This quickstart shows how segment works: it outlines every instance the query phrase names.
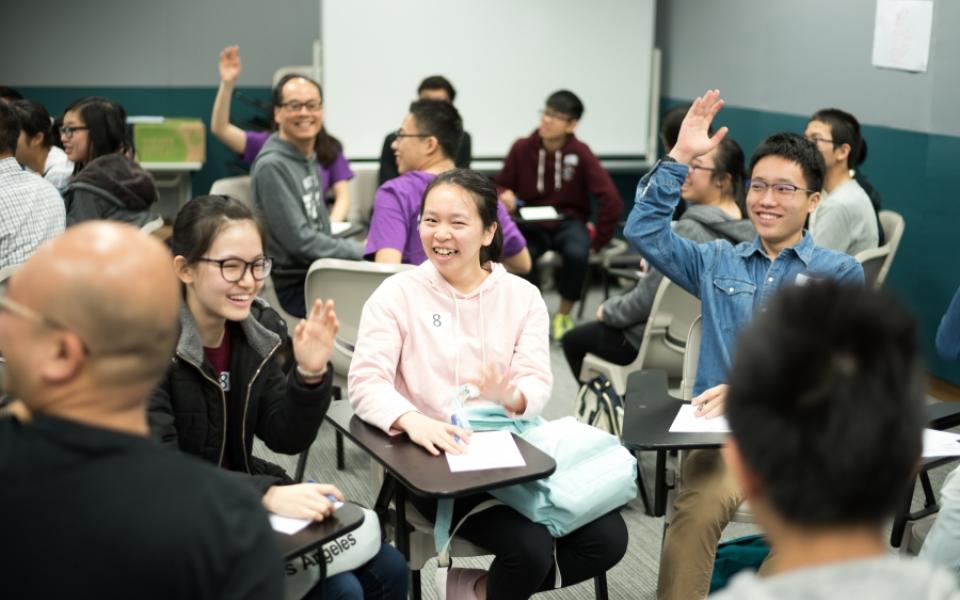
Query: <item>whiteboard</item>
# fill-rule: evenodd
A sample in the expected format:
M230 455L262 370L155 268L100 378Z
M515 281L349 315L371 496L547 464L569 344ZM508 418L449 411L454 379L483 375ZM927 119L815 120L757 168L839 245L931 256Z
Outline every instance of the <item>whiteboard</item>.
M529 135L539 124L539 112L550 92L565 88L577 93L586 109L575 133L599 156L641 158L648 154L650 123L655 0L355 0L320 0L322 78L327 129L344 143L346 156L352 160L379 158L385 133L398 128L422 78L439 73L451 80L457 92L455 103L472 138L474 159L503 159L515 139Z

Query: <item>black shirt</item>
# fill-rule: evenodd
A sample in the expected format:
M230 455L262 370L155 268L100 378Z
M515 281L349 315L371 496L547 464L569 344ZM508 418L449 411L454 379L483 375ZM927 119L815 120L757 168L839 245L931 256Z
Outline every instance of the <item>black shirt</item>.
M269 599L282 597L283 562L258 496L235 475L220 471L192 457L165 449L149 439L42 415L25 424L11 418L0 418L0 519L0 567L2 596L12 598L136 598L140 599L231 598Z

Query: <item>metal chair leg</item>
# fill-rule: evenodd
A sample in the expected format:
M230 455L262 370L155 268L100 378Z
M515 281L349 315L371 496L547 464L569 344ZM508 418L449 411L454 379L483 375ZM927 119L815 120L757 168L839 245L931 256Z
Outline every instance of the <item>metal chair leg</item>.
M294 478L296 482L301 483L303 482L304 475L310 449L310 446L299 454Z
M597 600L608 600L608 590L607 585L606 574L605 572L594 578L595 586L595 596Z
M344 444L344 439L341 431L337 430L335 434L336 462L336 468L341 471L345 469Z

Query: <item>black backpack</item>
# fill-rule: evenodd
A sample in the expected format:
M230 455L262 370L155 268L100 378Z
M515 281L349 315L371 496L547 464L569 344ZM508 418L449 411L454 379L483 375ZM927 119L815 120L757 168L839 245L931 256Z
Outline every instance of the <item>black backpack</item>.
M601 374L581 385L575 404L575 416L579 421L608 432L619 438L621 434L624 410L624 402L605 375Z

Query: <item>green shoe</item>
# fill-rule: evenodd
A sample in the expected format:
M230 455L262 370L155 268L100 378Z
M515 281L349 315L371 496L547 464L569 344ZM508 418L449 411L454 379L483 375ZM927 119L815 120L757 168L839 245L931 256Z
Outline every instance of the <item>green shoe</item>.
M574 328L574 322L571 316L557 313L553 316L551 327L552 337L554 341L560 341L564 334Z

